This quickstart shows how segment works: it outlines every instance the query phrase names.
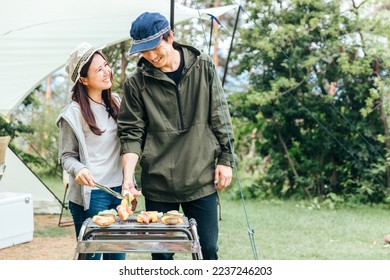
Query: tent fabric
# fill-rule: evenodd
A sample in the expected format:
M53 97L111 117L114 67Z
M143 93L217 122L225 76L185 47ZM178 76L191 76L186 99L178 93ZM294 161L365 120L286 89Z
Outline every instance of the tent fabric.
M0 76L2 88L1 92L0 115L7 117L26 97L37 86L51 73L62 68L70 52L82 41L87 41L96 47L109 46L130 39L129 32L131 23L142 11L159 12L170 19L171 5L171 0L112 0L108 1L98 0L68 0L64 1L42 0L12 0L3 5L0 10ZM33 194L34 212L54 212L53 207L37 209L43 205L60 204L56 199L8 147L6 161L7 169L0 184L0 191L13 191ZM197 10L178 5L174 5L174 23L180 22L194 18L204 17L209 18L208 14L220 15L234 8L234 5L215 9Z
M130 39L129 34L131 22L140 14L145 11L154 12L159 12L170 19L171 0L113 0L109 1L97 0L92 1L80 0L55 1L50 0L11 0L0 9L0 77L3 88L1 93L0 114L6 116L38 85L51 73L62 67L73 48L81 42L86 41L97 47L108 46ZM219 16L233 9L236 5L200 10L191 9L180 5L175 5L174 12L174 23L180 22L201 16L207 18L209 14Z
M8 149L6 152L5 159L6 168L4 173L0 182L0 193L5 192L17 193L32 194L32 200L34 213L39 214L59 214L61 211L61 203L53 194L49 189L45 187L42 183L19 158L12 150Z
M97 0L92 1L80 0L55 1L50 0L11 0L0 9L0 73L2 88L0 108L0 113L5 116L19 104L47 75L63 66L71 50L82 41L86 41L97 47L111 45L129 39L129 32L131 23L138 15L147 10L152 12L157 11L170 19L170 0L113 0L109 1ZM180 6L175 6L175 23L192 18L198 17L198 11Z

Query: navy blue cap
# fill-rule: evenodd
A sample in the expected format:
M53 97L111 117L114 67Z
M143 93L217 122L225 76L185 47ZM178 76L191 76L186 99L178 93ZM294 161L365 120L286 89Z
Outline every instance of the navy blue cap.
M130 31L130 35L133 39L133 44L130 49L129 54L133 54L138 52L145 51L153 49L157 47L161 40L161 36L170 30L170 26L168 20L164 16L159 13L152 13L146 12L142 14L132 23Z

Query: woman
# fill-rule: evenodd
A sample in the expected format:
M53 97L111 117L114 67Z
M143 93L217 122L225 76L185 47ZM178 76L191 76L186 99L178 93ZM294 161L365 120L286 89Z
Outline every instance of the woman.
M100 49L95 49L89 44L84 42L74 49L67 62L65 68L73 83L71 102L63 109L57 121L57 125L60 130L59 159L64 169L69 175L69 190L68 195L69 207L74 223L77 238L84 221L104 210L113 209L120 203L119 199L94 187L95 182L112 188L115 192L120 192L123 179L120 152L120 143L117 134L117 117L119 109L120 99L118 95L111 92L113 77L112 72L107 60ZM104 253L103 260L125 260L125 254L119 253ZM88 254L87 259L100 259L102 254Z

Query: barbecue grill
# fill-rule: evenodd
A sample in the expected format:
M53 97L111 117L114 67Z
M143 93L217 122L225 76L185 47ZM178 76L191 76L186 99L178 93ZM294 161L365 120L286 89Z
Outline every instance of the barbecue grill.
M184 223L175 225L167 225L160 222L145 224L137 222L135 214L125 221L117 221L112 225L105 227L97 225L89 218L83 223L78 238L75 256L76 261L85 259L87 253L130 253L134 252L151 253L188 253L192 254L192 259L199 260L203 259L197 231L197 224L195 220L184 217Z

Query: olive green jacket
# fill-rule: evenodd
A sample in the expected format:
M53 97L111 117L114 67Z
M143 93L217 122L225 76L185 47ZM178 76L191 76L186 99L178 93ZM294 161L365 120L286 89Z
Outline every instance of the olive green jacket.
M202 54L195 48L174 42L174 48L181 47L184 55L184 67L180 81L177 86L165 73L154 67L145 59L141 57L136 69L126 80L124 86L124 94L118 119L118 132L121 142L121 154L132 152L140 155L142 193L147 198L155 201L170 202L183 202L190 201L215 193L214 178L216 163L232 166L233 130L226 100L219 80L210 57Z

